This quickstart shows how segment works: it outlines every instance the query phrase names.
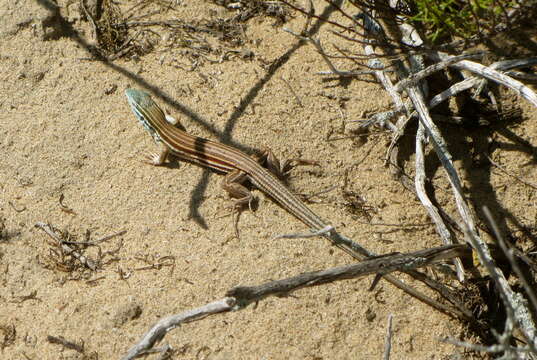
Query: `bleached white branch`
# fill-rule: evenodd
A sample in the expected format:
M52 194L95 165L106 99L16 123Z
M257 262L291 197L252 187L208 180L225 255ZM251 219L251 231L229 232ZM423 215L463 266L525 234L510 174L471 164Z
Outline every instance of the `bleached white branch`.
M511 89L537 107L537 94L522 83L492 68L468 60L464 60L450 65L452 67L462 70L466 70L474 73L503 85ZM448 59L452 56L441 52L430 52L429 55L433 60L440 61Z
M211 315L232 310L236 304L236 300L230 297L226 297L218 301L213 302L195 309L186 311L182 313L164 318L157 322L142 338L136 345L129 350L122 360L132 360L151 348L157 343L161 341L168 332L185 323L199 320Z

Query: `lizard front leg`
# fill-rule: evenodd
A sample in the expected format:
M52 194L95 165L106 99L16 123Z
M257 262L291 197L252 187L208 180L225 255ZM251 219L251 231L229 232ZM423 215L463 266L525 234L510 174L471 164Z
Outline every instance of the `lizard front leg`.
M160 152L155 152L149 153L145 155L143 160L142 161L147 164L155 166L162 166L168 157L170 153L170 152L169 148L165 145L166 144L160 143Z
M145 155L143 161L144 163L155 166L162 166L170 154L170 150L164 143L159 143L160 148L160 152L153 152ZM185 130L178 120L166 113L165 116L167 122L176 127L182 130Z

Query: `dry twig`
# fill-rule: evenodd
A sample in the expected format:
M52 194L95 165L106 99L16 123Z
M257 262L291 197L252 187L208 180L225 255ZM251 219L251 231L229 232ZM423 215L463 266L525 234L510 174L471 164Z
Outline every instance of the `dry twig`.
M430 249L422 250L406 254L391 254L364 261L353 265L342 266L324 270L306 273L290 278L269 282L256 286L241 286L230 289L226 294L225 298L208 304L201 307L162 319L149 330L136 345L132 347L122 359L124 360L133 359L151 348L163 339L166 333L184 323L200 320L210 315L244 308L250 304L260 301L269 296L279 296L288 295L293 292L306 287L316 286L337 281L361 277L371 274L387 274L394 271L407 271L457 257L467 257L470 249L464 245L452 245Z
M390 358L391 349L392 329L392 325L393 315L389 313L387 324L387 330L385 342L385 349L383 359L385 360L389 360Z

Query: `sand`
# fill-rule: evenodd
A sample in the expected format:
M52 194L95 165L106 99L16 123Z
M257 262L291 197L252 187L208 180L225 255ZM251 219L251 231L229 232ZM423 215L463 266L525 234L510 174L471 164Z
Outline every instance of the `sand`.
M110 63L86 60L91 57L76 38L90 39L91 26L80 18L76 3L60 2L61 12L76 34L56 25L40 2L0 1L0 75L0 216L5 228L0 244L0 355L1 359L119 359L158 319L220 299L231 286L250 285L353 262L347 255L331 247L324 239L271 240L275 235L307 231L304 225L256 189L256 212L243 211L239 221L240 239L235 238L229 198L221 189L222 177L192 164L176 162L165 168L142 164L143 155L158 148L133 117L123 92L130 87L159 89L155 100L180 120L190 133L229 143L247 151L269 146L281 159L299 157L320 161L318 167L298 167L291 172L288 185L297 193L309 195L336 188L313 198L309 206L343 233L376 253L406 252L440 245L440 240L422 205L391 176L382 163L392 135L382 130L359 138L343 128L355 126L346 122L389 109L390 101L383 89L374 83L325 81L314 73L328 69L312 46L301 45L266 15L248 20L245 38L252 57L233 56L221 62L201 61L194 71L189 71L190 57L178 50L169 50L161 43L145 56L121 58ZM382 357L388 314L394 314L392 359L450 359L465 352L438 339L448 336L474 340L460 323L403 293L384 281L368 293L372 277L301 290L289 297L267 299L241 311L215 316L173 330L163 340L177 350L174 358L235 359L377 359ZM442 125L472 205L493 205L515 237L524 237L519 227L536 225L536 191L491 166L476 166L468 154L484 151L481 140L491 136L498 145L493 157L511 172L532 182L536 179L537 110L508 92L503 92L522 108L522 121L495 128ZM99 244L103 262L97 271L64 271L52 262L56 248L48 236L34 225L43 221L71 234L76 241L94 240L125 230L124 234ZM161 16L192 21L227 13L225 9L209 2L184 2ZM431 153L429 170L439 203L449 211L455 210L445 176ZM49 335L84 344L84 355L46 340ZM402 143L407 169L412 174L413 140L410 134ZM305 20L297 15L284 25L299 32ZM325 42L335 39L324 25L317 36ZM95 259L100 251L94 246L86 254ZM350 201L363 205L365 212L350 207ZM408 227L375 225L400 224ZM317 1L318 13L324 4ZM343 190L345 175L349 184Z

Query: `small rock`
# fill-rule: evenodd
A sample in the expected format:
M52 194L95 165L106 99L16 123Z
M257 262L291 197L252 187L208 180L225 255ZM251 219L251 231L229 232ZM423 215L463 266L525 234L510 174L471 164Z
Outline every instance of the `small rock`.
M368 308L365 313L366 319L368 322L372 322L376 317L376 315L371 308Z
M113 328L117 328L122 326L126 323L139 317L142 313L142 308L140 304L136 301L131 298L128 302L124 303L118 304L117 308L111 312L111 324Z

